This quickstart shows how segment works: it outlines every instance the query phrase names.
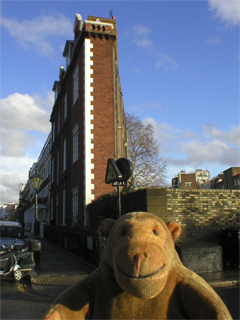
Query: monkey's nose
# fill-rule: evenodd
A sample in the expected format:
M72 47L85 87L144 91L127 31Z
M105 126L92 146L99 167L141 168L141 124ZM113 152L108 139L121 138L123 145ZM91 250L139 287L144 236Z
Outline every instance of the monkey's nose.
M133 260L134 262L138 262L144 260L146 257L147 259L147 254L146 253L142 253L140 254L136 254L133 256Z
M142 274L141 273L141 267L144 260L146 259L147 255L144 253L140 253L142 254L135 254L133 257L133 262L134 262L137 274L138 275Z

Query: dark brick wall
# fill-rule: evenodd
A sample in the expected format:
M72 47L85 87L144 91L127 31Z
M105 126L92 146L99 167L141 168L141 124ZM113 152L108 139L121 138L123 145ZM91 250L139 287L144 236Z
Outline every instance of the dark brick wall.
M179 222L182 228L182 236L177 240L183 242L200 241L216 241L220 234L222 228L233 227L239 227L240 190L218 190L198 189L194 190L168 189L151 189L147 191L147 211L156 214L166 221L171 221L173 220Z

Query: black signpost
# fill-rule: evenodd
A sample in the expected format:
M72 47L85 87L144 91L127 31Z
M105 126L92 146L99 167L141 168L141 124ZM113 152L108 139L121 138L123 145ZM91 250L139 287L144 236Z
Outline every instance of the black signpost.
M124 186L128 179L131 177L132 173L132 164L130 160L125 158L121 158L116 160L109 157L108 161L106 175L105 179L105 183L108 184L112 183L113 186L117 187L118 199L118 207L119 219L121 216L121 199L120 186Z

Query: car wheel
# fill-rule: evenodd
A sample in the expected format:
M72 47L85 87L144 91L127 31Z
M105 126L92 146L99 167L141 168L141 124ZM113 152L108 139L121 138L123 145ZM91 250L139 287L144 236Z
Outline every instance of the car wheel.
M22 278L22 273L20 269L17 269L17 270L13 272L13 277L15 281L20 281Z

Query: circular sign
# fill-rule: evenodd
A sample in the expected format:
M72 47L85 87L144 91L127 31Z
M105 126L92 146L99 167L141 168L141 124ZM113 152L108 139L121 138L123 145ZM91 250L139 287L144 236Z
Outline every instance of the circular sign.
M118 168L122 175L121 179L120 177L119 180L120 181L126 181L131 177L132 173L132 164L130 160L125 158L121 158L117 160L116 159L116 164Z

